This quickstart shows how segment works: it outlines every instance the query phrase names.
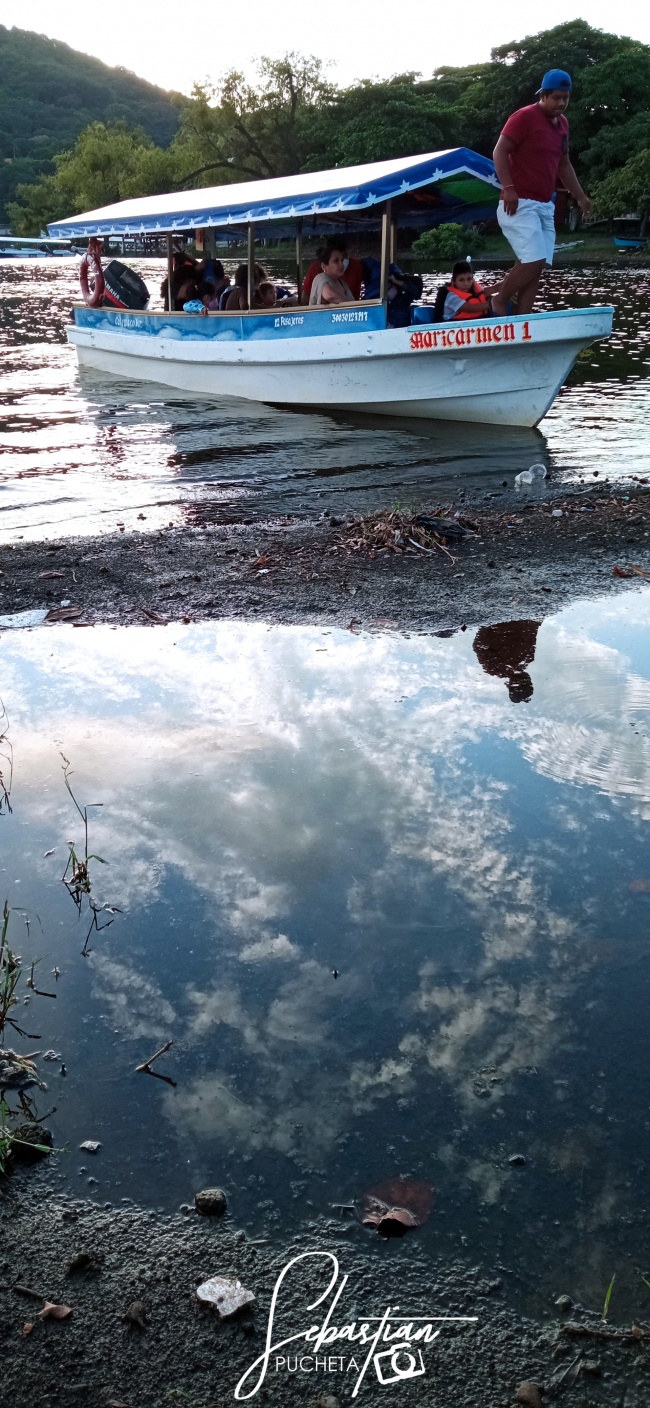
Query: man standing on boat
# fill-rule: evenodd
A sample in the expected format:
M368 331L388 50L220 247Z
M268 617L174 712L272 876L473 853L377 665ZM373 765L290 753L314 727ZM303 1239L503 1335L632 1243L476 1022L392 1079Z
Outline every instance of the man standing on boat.
M532 310L544 266L552 264L555 241L554 196L558 184L564 186L576 200L584 216L591 215L591 202L582 189L569 158L569 125L565 114L573 84L570 75L561 69L554 69L545 74L537 95L538 101L515 112L506 122L493 154L496 172L503 188L497 215L500 227L511 245L518 261L502 282L492 299L493 312L498 316L505 315L509 299L517 296L517 312L524 314Z

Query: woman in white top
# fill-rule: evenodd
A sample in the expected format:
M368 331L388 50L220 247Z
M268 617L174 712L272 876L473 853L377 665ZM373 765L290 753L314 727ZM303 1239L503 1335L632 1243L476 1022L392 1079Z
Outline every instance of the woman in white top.
M354 296L343 277L346 265L345 252L336 246L330 244L318 253L322 272L314 277L309 300L310 305L335 304L354 300Z

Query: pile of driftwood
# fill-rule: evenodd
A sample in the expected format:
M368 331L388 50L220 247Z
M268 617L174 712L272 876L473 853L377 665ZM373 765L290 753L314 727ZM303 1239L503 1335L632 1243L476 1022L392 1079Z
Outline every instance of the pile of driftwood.
M436 513L418 512L395 509L391 511L381 510L359 517L346 525L345 535L338 540L339 545L349 552L366 553L373 556L389 553L416 557L422 552L434 554L441 552L456 562L450 547L456 545L463 539L477 536L474 525L457 517L440 516Z

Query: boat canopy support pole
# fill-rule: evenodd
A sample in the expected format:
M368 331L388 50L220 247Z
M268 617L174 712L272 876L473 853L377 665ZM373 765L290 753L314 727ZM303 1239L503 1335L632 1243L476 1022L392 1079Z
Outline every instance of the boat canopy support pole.
M302 243L303 221L299 218L296 224L296 272L298 301L301 302L302 280L302 268L303 256Z
M251 311L253 304L253 300L255 280L254 276L255 250L254 227L252 223L247 226L248 232L248 279L247 283L248 301L248 307Z
M168 296L167 300L169 313L173 311L172 291L173 255L173 242L171 234L167 234L166 240L167 244L167 290Z
M389 200L385 205L382 215L381 242L381 267L380 290L380 299L385 302L387 298L388 284L388 272L390 260L390 232L392 221L392 204Z

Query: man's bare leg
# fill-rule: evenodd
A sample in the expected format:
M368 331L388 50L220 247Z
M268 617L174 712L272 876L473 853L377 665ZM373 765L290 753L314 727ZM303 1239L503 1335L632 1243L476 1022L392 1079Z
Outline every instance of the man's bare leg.
M518 313L526 313L531 311L534 303L538 288L541 274L545 266L545 260L529 263L516 263L500 284L497 294L492 296L492 304L495 315L502 316L507 312L508 301L516 294L518 295Z

